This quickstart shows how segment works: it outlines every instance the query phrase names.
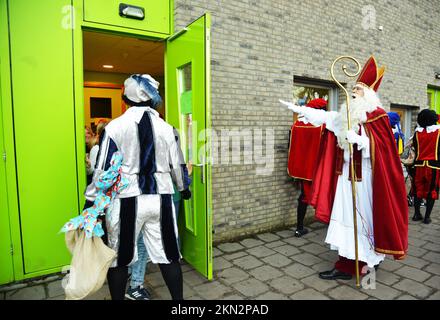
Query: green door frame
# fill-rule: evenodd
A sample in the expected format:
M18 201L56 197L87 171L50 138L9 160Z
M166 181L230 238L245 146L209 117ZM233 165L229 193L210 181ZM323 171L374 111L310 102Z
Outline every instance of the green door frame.
M2 101L2 81L3 77L0 76L0 214L0 267L1 265L0 274L0 283L7 283L13 281L14 277L14 272L12 254L13 253L10 227L7 190L6 185L6 151L4 143ZM1 73L3 60L0 57L0 71ZM0 19L2 19L2 15L0 13ZM3 28L0 25L0 30Z
M13 280L20 280L24 278L23 261L22 254L21 239L20 222L18 210L18 200L17 193L15 147L12 108L11 80L9 36L8 13L8 5L6 0L0 0L0 76L1 86L0 90L2 109L1 120L3 124L3 138L4 148L6 155L5 167L6 173L5 177L6 181L7 207L9 212L1 213L7 216L9 220L11 249L13 254L12 256L13 270ZM8 272L0 278L9 278Z
M24 267L24 260L22 244L22 233L19 208L17 172L16 165L16 152L13 108L10 34L9 7L8 0L0 0L0 147L0 151L5 150L7 160L0 165L0 195L2 199L6 199L6 203L0 202L2 210L0 221L2 225L0 232L4 235L10 235L10 244L2 241L6 247L11 247L13 253L10 266L4 265L2 260L2 269L0 275L0 284L31 278L61 271L61 266L30 273L26 273ZM153 40L165 40L169 35L139 30L130 30L120 27L83 21L83 0L71 0L71 11L63 11L64 18L69 15L71 20L73 48L73 70L74 80L73 85L75 109L74 113L75 125L77 180L79 195L77 200L78 208L82 208L84 201L83 191L86 186L86 177L80 173L85 171L85 151L83 147L85 142L84 131L84 114L83 103L84 99L83 86L83 30L93 30L99 32L110 32L114 34L120 34ZM207 197L208 223L212 226L211 195L211 189L209 185ZM173 13L174 1L170 0L170 33L172 33L174 17ZM210 124L211 111L206 109L206 122ZM206 169L207 180L210 181L211 169L208 165ZM206 92L206 100L210 102L210 92ZM212 236L209 232L208 239L212 244ZM7 208L8 213L4 212L3 208ZM3 260L6 256L1 252ZM209 275L212 277L212 267ZM213 255L210 249L209 256ZM6 263L9 258L5 258Z
M6 155L3 140L3 136L1 104L1 99L0 101L0 176L0 250L0 283L8 283L14 280L14 271L12 255L13 251L11 236L9 214L7 199L6 178Z

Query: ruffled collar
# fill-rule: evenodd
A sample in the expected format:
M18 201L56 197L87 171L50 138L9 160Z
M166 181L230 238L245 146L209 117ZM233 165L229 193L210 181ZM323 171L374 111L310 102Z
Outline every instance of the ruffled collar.
M431 133L436 131L440 129L440 125L433 125L426 127L426 130L427 133ZM423 132L425 129L425 128L421 127L418 126L415 130L417 132Z

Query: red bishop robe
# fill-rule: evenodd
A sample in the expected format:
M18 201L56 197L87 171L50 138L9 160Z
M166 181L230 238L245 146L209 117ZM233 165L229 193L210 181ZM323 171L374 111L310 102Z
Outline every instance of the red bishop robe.
M379 253L393 255L395 259L403 259L407 253L408 245L408 219L409 215L403 173L394 138L387 114L383 109L378 107L375 111L367 114L367 121L363 124L366 133L370 140L370 155L372 163L373 217L375 251ZM337 140L332 132L325 130L319 154L319 162L313 180L311 203L315 210L315 218L329 224L338 179Z
M287 170L289 175L294 178L310 181L312 181L313 175L317 161L321 138L323 131L323 126L316 127L309 123L307 124L298 120L292 125L288 158L288 166Z

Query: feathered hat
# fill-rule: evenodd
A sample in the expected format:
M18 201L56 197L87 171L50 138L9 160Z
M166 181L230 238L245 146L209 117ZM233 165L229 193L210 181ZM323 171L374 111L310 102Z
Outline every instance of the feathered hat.
M127 103L132 106L150 106L154 108L158 107L162 101L158 91L159 83L154 78L147 74L134 74L124 81L124 89L123 100Z

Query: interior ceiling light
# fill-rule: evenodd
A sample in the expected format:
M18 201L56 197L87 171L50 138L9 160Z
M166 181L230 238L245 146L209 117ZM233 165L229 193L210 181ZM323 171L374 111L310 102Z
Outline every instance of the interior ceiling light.
M110 69L114 68L113 67L113 65L103 65L103 68Z

